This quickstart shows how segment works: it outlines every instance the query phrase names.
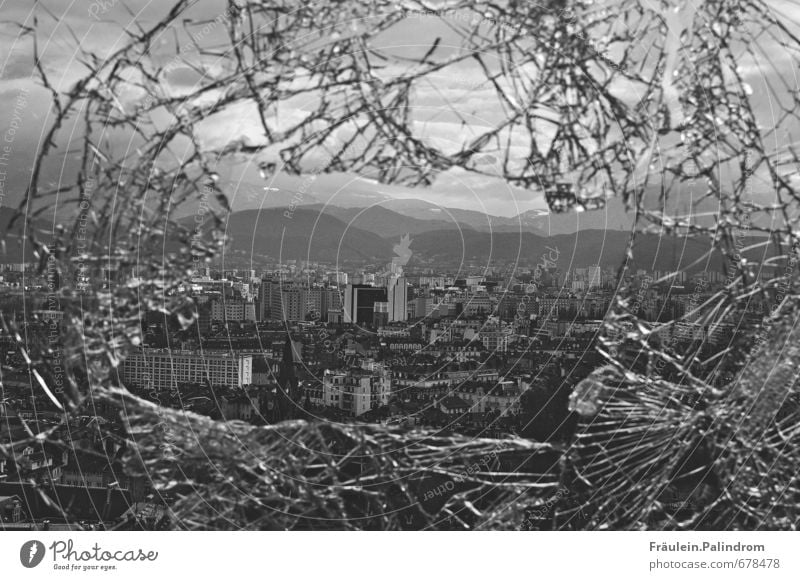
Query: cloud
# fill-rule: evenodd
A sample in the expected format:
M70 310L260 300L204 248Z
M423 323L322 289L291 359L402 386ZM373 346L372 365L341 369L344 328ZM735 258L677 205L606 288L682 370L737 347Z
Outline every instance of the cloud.
M467 60L448 67L430 76L429 81L417 83L412 98L414 131L429 143L449 153L457 151L506 117L494 88L485 82L484 74L473 61ZM103 58L129 38L125 30L134 20L146 28L168 10L169 6L146 0L118 0L104 13L102 22L88 16L88 3L66 3L45 0L58 19L40 18L40 37L47 65L58 87L67 89L83 71L72 35L79 39L82 48L94 50ZM514 189L499 179L452 169L439 176L431 188L423 190L361 184L364 196L370 191L388 191L398 197L415 197L450 206L471 209L483 204L491 214L514 215L518 204L522 210L544 206L541 194ZM390 58L375 73L388 79L420 66L406 60L392 59L393 55L409 59L424 55L438 36L441 40L432 58L440 61L464 51L461 37L452 28L470 26L464 18L426 16L407 18L378 38L374 48ZM207 119L196 128L204 144L217 147L240 139L253 143L264 143L255 104L243 104L230 107ZM30 42L10 42L0 37L0 53L9 55L1 66L0 91L11 91L30 76L32 57ZM33 119L24 129L26 136L19 138L20 159L29 159L36 149L43 122L49 118L49 103L42 92L34 92L29 113ZM742 58L740 63L754 90L758 116L769 122L774 113L768 100L759 97L766 94L766 83L784 72L774 70L775 64L769 65L764 75L753 59ZM306 102L281 103L280 114L269 119L271 127L283 129L303 119L315 105L312 97ZM172 66L168 72L164 89L174 94L184 94L203 77L186 66ZM164 35L153 44L153 57L167 63L177 47L186 47L187 33L180 29ZM498 141L504 149L509 136L511 157L523 161L530 148L530 136L521 131L511 134L506 130L500 133ZM189 18L212 20L220 14L221 3L210 0L201 0L186 14ZM25 0L12 0L3 5L4 19L25 21L31 17L30 4ZM536 127L535 136L539 149L546 149L555 126L542 122ZM621 83L613 89L630 104L638 98L641 87ZM343 187L340 181L321 175L313 184L316 189ZM800 11L794 3L786 0L776 0L775 4L782 12L797 17ZM192 50L182 54L195 65L215 66ZM786 64L787 53L776 44L771 44L778 68ZM215 27L200 40L208 42L216 40L223 27ZM536 71L530 63L520 72L529 79L535 78ZM485 55L491 71L498 64ZM504 152L496 150L492 155L499 159ZM357 176L349 175L352 190ZM129 104L142 96L130 95ZM30 155L21 153L23 147L30 148ZM256 171L252 180L261 180Z
M0 64L0 79L4 81L23 79L30 79L34 73L34 68L32 55L18 50L12 50L5 61Z

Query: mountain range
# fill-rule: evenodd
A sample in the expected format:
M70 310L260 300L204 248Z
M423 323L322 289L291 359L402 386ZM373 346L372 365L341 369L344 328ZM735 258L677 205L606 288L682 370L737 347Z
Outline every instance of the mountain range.
M498 262L532 265L552 247L559 254L558 266L562 271L588 266L617 267L623 262L631 234L623 229L624 223L617 218L615 228L607 227L608 216L625 214L619 211L552 214L532 209L513 218L493 216L474 210L441 207L425 201L413 199L390 199L370 202L367 207L331 205L314 199L315 203L297 203L262 209L249 209L232 212L225 222L225 232L230 240L226 248L226 259L239 258L255 262L301 260L331 263L389 263L395 255L393 248L401 236L410 234L411 265L424 264L435 268L438 264L451 266L469 262L491 266ZM635 267L650 270L669 270L678 268L722 270L722 258L718 253L705 262L703 258L711 245L706 237L680 237L652 234L638 234L634 248ZM5 233L5 252L0 260L7 262L21 261L21 248L17 243L21 233L21 221L10 231L7 224L12 211L4 207L0 212L0 225ZM189 230L195 226L194 218L186 217L181 220ZM757 239L748 237L740 241L745 247ZM169 242L164 247L169 251L178 247ZM275 200L287 201L279 195Z
M583 229L630 230L632 219L619 198L611 198L604 209L588 212L552 213L545 209L529 209L511 217L496 216L484 211L450 207L415 198L394 198L385 194L366 190L351 183L333 193L327 190L316 189L312 192L273 188L266 188L243 182L228 185L236 192L232 199L234 208L245 207L262 211L274 209L300 208L320 211L382 236L391 237L405 233L411 234L444 229L470 229L489 232L532 232L541 235L571 234Z
M227 222L227 232L231 238L227 251L229 256L278 260L304 260L337 263L353 262L370 263L390 262L394 256L393 247L401 235L410 233L411 264L456 265L469 261L490 267L498 262L534 265L543 254L558 255L557 266L563 271L595 265L614 268L622 265L630 239L630 231L589 229L569 234L543 235L529 231L481 231L468 225L459 227L437 220L421 220L378 207L364 209L302 206L291 211L279 209L249 210L232 213ZM653 234L638 234L634 245L635 267L651 271L684 268L691 272L705 269L722 271L724 257L716 251L706 260L705 255L711 248L710 239L703 237L681 237ZM745 237L741 243L746 246L756 241Z

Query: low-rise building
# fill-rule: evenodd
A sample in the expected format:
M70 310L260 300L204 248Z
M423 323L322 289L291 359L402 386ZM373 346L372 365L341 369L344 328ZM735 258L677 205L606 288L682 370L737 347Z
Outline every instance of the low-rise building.
M125 384L131 384L156 389L176 388L180 384L209 384L213 386L239 387L252 384L252 355L233 354L229 352L189 351L179 351L156 349L143 349L128 356L122 366L122 379Z
M388 404L391 393L391 381L389 371L383 370L350 369L342 372L325 371L323 378L323 404L328 407L338 408L353 416L358 416L372 409Z

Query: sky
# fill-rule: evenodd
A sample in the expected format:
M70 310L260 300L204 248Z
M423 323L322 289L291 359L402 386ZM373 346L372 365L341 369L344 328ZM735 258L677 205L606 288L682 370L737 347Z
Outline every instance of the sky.
M4 206L16 206L21 201L35 151L42 145L44 131L52 120L50 95L32 73L33 49L30 37L20 38L17 23L33 28L35 18L42 61L56 88L66 91L84 71L77 45L103 59L125 44L129 33L135 32L134 23L146 28L167 12L171 2L150 0L45 0L38 5L30 0L0 0L0 103L0 137L9 148L0 202ZM547 208L541 192L516 189L498 178L453 169L439 176L431 188L411 188L376 183L357 174L315 175L312 181L278 172L264 182L254 164L246 162L228 167L225 177L234 210L272 204L269 197L273 191L295 192L302 187L310 198L343 205L360 204L359 199L418 198L447 207L476 210L509 217L528 210ZM503 117L494 89L480 81L475 64L450 67L417 88L413 103L417 113L415 131L446 151L459 149L465 138L473 137ZM436 37L442 38L436 57L442 58L458 52L460 40L451 28L460 25L459 17L408 16L379 40L386 52L406 57L423 55ZM741 61L741 73L752 87L758 111L767 121L777 114L776 104L760 98L779 75L796 85L796 70L786 70L791 58L781 47L775 45L770 62ZM229 142L243 137L257 142L263 137L251 111L232 109L210 121L204 129L208 142ZM44 174L46 185L56 187L75 160L75 142L61 141L59 150ZM197 74L185 67L174 67L168 77L168 89L178 94L196 81ZM198 0L186 17L214 19L226 6L221 0ZM800 18L800 5L790 0L770 1L769 6L791 20ZM302 118L309 104L295 103L282 108L280 123ZM160 39L165 54L187 39L168 33ZM224 31L212 28L203 34L200 42L213 44ZM512 152L524 154L527 144L514 138L510 141ZM398 60L381 73L390 78L395 67L408 66ZM130 140L120 145L131 147Z

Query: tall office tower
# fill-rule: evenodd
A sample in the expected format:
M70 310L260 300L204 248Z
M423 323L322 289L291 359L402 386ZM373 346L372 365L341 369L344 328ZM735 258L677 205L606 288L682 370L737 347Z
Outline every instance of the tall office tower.
M341 310L342 306L342 295L339 289L332 288L326 288L324 292L325 292L326 296L326 311L335 310Z
M344 296L344 300L342 307L343 322L349 324L355 323L355 300L356 288L361 285L358 285L350 283L345 287Z
M300 321L304 320L306 312L306 296L305 289L297 286L290 282L273 280L271 284L269 308L270 315L269 317L273 320Z
M303 288L302 295L304 309L303 316L304 320L309 315L315 320L327 320L327 312L326 293L324 288Z
M294 286L284 287L279 290L281 304L280 319L288 321L303 321L307 312L306 303L307 296L306 289Z
M261 320L266 320L270 318L273 299L273 295L276 289L279 289L279 281L274 279L271 277L264 277L261 281L261 285L259 289L259 302L261 310Z
M387 302L387 293L386 288L377 288L369 285L353 284L348 284L345 290L345 298L343 306L343 320L345 323L372 326L373 324L374 306L375 302Z
M390 279L387 291L389 307L388 308L389 322L403 321L407 320L408 287L406 278L403 276Z

